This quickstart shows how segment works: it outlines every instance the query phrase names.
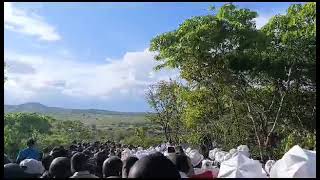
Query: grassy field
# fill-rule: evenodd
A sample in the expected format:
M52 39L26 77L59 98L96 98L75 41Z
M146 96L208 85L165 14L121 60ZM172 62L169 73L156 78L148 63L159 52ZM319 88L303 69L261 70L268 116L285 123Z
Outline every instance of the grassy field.
M136 127L150 127L153 125L148 121L146 117L146 113L117 112L104 110L86 109L69 109L52 107L48 107L44 105L37 103L27 103L20 105L5 105L5 113L12 112L34 112L44 114L52 117L58 120L63 120L80 121L89 126L95 125L97 129L107 130L126 129L132 129Z

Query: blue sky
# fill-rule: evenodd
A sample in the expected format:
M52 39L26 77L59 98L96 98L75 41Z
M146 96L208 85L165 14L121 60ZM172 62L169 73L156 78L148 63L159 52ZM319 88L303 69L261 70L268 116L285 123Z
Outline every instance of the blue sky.
M206 15L210 13L207 9L211 4L218 8L225 3L198 3L194 2L184 3L117 3L5 3L4 34L5 59L8 65L7 72L8 80L5 85L5 104L18 104L28 102L39 102L49 106L53 106L73 108L95 108L122 111L150 111L144 96L145 91L149 84L162 80L166 80L170 77L177 79L180 73L176 70L166 70L156 73L151 70L156 64L153 60L154 53L147 50L151 39L157 35L176 29L185 20L194 16ZM247 8L257 11L259 16L256 20L258 28L264 25L271 16L278 14L284 14L291 3L277 3L271 2L265 3L243 2L235 4L242 8Z

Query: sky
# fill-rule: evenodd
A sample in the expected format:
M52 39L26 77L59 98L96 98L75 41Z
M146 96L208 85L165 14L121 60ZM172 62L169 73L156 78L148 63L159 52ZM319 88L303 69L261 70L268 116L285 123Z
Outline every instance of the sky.
M103 109L117 111L143 112L151 110L145 99L145 93L149 85L153 84L161 80L176 79L180 80L178 69L165 69L159 72L154 72L152 68L158 64L154 60L155 52L148 51L151 39L156 36L176 29L187 19L197 16L210 14L208 7L213 4L217 9L225 3L201 3L195 2L163 3L139 2L132 3L101 2L91 3L87 2L77 3L29 3L25 2L13 3L4 2L4 59L7 65L5 72L8 79L5 84L4 97L4 103L12 105L30 102L38 102L48 106L85 109L86 108ZM279 14L285 14L287 8L293 3L279 2L243 2L234 4L241 8L248 8L255 11L260 15L256 18L257 28L261 28L273 16Z

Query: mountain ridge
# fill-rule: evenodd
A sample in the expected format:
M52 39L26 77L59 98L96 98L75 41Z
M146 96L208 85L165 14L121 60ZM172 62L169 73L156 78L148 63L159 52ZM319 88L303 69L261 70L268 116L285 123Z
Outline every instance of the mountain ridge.
M94 108L86 109L64 108L60 107L52 107L36 102L27 102L29 103L25 103L17 105L4 105L4 111L5 113L14 112L26 112L47 113L62 113L60 112L68 113L66 112L73 113L84 113L95 114L114 115L144 115L148 113L144 112L128 112L114 111L98 109L92 109Z

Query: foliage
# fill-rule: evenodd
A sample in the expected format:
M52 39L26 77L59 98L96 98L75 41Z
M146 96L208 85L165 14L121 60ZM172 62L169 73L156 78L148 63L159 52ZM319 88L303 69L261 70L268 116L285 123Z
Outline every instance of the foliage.
M164 67L180 69L181 77L188 81L188 86L177 94L163 90L165 93L169 92L161 102L169 101L173 95L181 99L183 106L178 112L183 126L188 130L190 138L185 140L201 145L209 139L214 140L226 149L245 143L252 146L253 155L263 159L276 157L272 149L276 149L283 153L279 145L287 142L281 142L280 138L299 137L295 135L291 135L293 130L300 136L306 132L314 132L316 112L315 99L316 95L315 70L315 27L315 3L307 3L303 5L299 4L290 6L286 15L279 15L272 18L261 30L256 29L254 20L258 13L245 9L239 9L232 4L226 4L214 15L199 16L188 19L180 25L178 29L160 35L151 40L150 50L159 52L155 57L156 61L163 63L155 67L156 71ZM170 111L170 107L165 107L161 112ZM167 119L167 124L177 119ZM162 93L160 88L158 94Z
M17 154L19 150L25 146L25 141L31 137L37 138L38 134L42 134L50 132L51 124L55 120L47 116L38 115L34 113L11 113L4 115L4 150L8 155L12 156Z
M170 142L179 143L179 136L183 130L180 124L182 123L181 118L181 112L183 105L179 99L179 94L181 89L183 89L182 85L175 81L165 82L166 81L161 81L158 83L150 86L147 95L147 100L149 104L155 111L155 113L148 116L149 120L154 123L161 127L164 133L166 140Z

